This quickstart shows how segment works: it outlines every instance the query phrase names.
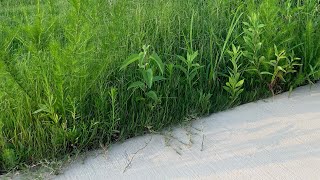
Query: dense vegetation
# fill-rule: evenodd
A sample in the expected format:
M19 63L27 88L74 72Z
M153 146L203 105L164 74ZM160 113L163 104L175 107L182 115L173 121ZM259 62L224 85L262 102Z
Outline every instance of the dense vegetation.
M0 172L4 172L20 166L34 164L44 159L54 160L73 153L99 147L100 144L107 144L141 134L160 130L165 127L198 116L221 110L283 92L304 84L317 81L320 77L320 9L319 0L68 0L23 0L0 0Z

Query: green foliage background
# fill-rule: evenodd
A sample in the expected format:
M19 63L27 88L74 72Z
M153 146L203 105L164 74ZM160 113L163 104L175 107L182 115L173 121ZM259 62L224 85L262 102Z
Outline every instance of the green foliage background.
M0 0L0 172L10 171L14 168L37 163L42 159L54 160L62 158L66 155L99 147L100 144L107 144L149 132L157 131L167 126L183 121L192 115L200 116L266 97L289 90L301 85L317 81L320 77L320 9L319 0L84 0L38 0L10 1Z

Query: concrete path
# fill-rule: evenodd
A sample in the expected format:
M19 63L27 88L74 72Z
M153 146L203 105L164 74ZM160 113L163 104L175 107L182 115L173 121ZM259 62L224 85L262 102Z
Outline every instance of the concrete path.
M88 180L135 179L139 180L148 179L242 179L280 179L300 179L307 180L320 179L320 83L311 88L307 86L295 90L289 99L287 93L265 100L240 106L228 111L214 114L208 117L193 121L191 124L175 128L158 135L148 135L130 139L121 144L115 144L106 151L94 151L83 161L76 161L66 168L63 173L54 178L64 180L77 180L81 179Z

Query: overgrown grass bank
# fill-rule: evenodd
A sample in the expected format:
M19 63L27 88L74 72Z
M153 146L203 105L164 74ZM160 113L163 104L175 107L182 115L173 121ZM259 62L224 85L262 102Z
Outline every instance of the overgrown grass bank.
M68 154L99 147L100 144L106 144L153 131L157 131L164 127L186 120L191 116L199 116L283 92L304 84L314 82L320 78L320 9L319 0L68 0L38 0L10 1L0 0L0 172L5 172L21 166L34 164L44 159L52 160L61 158Z

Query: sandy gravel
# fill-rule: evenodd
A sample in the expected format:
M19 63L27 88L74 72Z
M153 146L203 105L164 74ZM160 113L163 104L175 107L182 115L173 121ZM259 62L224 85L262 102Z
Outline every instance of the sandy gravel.
M54 179L68 180L90 179L94 180L115 179L135 179L139 180L148 179L242 179L300 179L307 180L320 179L320 84L316 84L311 88L307 86L299 88L293 92L289 99L287 93L269 99L243 105L231 110L214 114L208 117L193 121L191 124L177 127L170 131L169 130L157 135L148 135L127 140L123 143L114 145L106 151L101 150L93 152L83 161L76 161L66 168L62 174Z

